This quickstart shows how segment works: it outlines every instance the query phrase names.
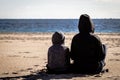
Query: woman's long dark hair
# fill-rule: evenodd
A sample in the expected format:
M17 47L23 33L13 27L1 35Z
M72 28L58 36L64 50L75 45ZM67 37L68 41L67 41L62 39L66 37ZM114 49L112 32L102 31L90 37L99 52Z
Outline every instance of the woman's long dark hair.
M94 33L94 26L92 21L89 16L90 15L84 14L83 13L80 17L78 26L80 33L86 34L87 33Z

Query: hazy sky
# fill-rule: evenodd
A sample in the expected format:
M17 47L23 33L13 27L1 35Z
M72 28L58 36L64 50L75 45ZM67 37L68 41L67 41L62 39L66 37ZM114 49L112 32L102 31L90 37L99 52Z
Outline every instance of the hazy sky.
M79 18L80 15L85 13L90 15L93 18L120 18L120 0L0 0L0 18Z

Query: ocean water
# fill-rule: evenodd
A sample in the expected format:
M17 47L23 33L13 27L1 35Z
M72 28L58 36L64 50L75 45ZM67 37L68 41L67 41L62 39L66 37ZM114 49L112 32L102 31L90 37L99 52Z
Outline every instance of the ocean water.
M68 32L79 32L78 29L78 19L0 19L0 32L53 32L57 31ZM118 32L120 33L120 19L93 19L93 22L95 26L95 32L101 32L105 33Z

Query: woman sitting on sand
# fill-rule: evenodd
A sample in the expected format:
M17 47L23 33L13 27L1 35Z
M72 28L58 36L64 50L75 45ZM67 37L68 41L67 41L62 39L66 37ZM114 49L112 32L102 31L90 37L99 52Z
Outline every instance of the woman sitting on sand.
M69 64L70 64L69 47L68 49L66 46L64 46L65 35L64 37L63 33L57 32L55 32L52 37L52 41L53 45L49 48L48 53L48 60L47 69L49 73L63 73L67 72Z
M80 16L79 23L78 27L80 32L76 35L73 38L71 46L71 52L70 56L74 62L72 67L74 71L74 72L85 73L100 73L105 65L105 62L104 62L106 54L105 50L105 46L103 46L99 38L99 37L94 34L94 27L92 21L89 16L90 15L84 14Z

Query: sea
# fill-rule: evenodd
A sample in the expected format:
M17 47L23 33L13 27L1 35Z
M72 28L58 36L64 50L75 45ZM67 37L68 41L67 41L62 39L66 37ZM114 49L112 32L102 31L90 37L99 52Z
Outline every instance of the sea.
M7 33L12 32L36 32L34 33L39 32L53 32L57 31L66 32L74 32L72 33L76 32L75 33L79 32L78 29L78 21L80 20L76 19L0 19L0 33L9 32ZM120 33L120 19L92 19L93 22L95 26L95 32L102 33Z

